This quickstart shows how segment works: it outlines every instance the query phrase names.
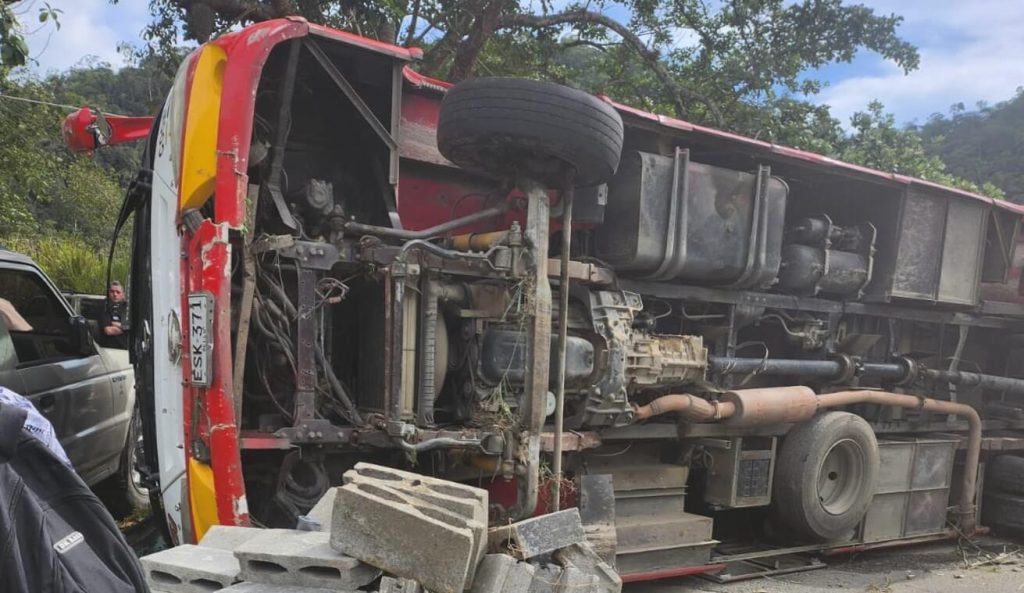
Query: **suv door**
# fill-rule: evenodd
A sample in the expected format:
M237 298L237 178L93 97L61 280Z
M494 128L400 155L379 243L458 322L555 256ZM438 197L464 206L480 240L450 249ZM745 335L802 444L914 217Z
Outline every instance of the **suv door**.
M21 393L30 399L41 413L51 421L70 459L83 480L91 484L116 469L126 436L124 419L114 413L112 387L109 371L92 343L84 349L70 310L49 281L34 267L15 263L4 263L0 269L0 297L8 300L25 322L17 328L7 328L17 357L16 373L21 383Z

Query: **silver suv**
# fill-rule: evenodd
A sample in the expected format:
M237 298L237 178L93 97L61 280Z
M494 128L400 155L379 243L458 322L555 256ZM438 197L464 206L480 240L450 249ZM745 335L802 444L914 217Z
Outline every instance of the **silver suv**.
M28 397L40 412L49 419L76 470L89 486L102 485L118 492L130 506L144 506L148 499L134 466L138 447L138 420L135 410L134 374L126 352L97 347L89 321L77 313L37 265L27 256L0 249L0 385Z

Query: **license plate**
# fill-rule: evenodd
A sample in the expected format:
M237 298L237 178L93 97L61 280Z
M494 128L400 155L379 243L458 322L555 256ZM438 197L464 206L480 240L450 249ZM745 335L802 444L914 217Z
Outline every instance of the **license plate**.
M211 384L212 372L211 365L213 344L210 338L212 323L212 297L205 293L191 293L188 298L190 381L193 386L207 387Z

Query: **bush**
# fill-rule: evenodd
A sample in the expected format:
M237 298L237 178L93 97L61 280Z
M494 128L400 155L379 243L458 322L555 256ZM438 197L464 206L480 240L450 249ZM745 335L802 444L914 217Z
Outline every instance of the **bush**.
M97 249L76 236L59 234L40 238L34 237L17 236L4 238L3 245L7 249L28 255L41 267L61 291L94 294L106 294L107 251ZM127 254L119 249L115 256L111 278L126 282L129 268Z

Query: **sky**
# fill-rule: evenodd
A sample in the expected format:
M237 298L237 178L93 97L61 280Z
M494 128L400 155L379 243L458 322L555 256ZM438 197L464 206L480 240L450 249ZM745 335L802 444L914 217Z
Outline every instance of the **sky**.
M849 64L831 65L811 74L827 82L828 86L813 101L831 104L833 114L846 124L853 113L864 108L873 99L879 99L900 123L922 123L933 113L947 114L951 105L961 101L970 109L979 101L994 103L1011 98L1018 87L1024 86L1024 0L859 0L882 14L896 13L906 18L898 33L917 46L922 57L919 69L906 75L895 65L869 52L862 52ZM30 30L28 40L36 71L62 70L78 63L86 56L92 56L117 67L125 62L117 50L118 44L125 41L139 43L139 34L148 21L148 0L122 0L112 5L106 0L48 0L50 6L64 10L60 32L48 26L32 32L37 25L34 15L43 0L26 0L21 3L32 18L22 18Z

